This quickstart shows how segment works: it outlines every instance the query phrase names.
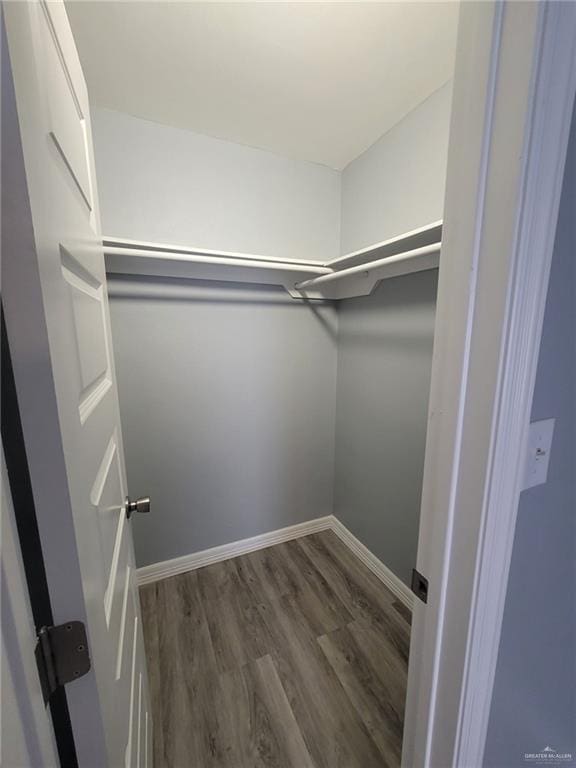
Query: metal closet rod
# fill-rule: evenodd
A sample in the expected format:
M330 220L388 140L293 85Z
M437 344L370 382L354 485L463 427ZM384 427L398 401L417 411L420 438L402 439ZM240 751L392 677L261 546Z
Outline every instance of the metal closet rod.
M282 271L307 272L321 276L329 276L333 270L320 264L316 266L308 264L259 260L255 257L227 256L205 255L177 252L121 247L104 245L104 252L108 255L164 259L189 263L210 264L225 266L246 267Z
M367 274L384 266L400 262L408 261L415 258L440 251L441 243L439 242L366 263L343 269L295 283L295 289L301 291L309 288L318 286L348 277L356 275Z

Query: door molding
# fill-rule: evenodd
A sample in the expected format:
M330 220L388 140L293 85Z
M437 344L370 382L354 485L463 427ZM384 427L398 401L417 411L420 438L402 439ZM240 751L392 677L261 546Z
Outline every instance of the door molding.
M524 175L523 194L514 246L515 279L509 295L505 344L499 379L498 403L489 471L489 483L484 507L483 536L480 542L479 565L476 576L466 662L466 675L462 692L456 753L456 765L482 765L494 682L519 500L525 465L525 454L559 209L576 84L576 7L568 3L545 3L538 32L539 64L534 82ZM502 510L509 510L509 516L500 514Z
M428 608L415 601L403 760L403 766L482 766L507 586L537 363L576 81L576 6L569 3L503 3L462 3L459 32L449 153L443 241L423 493L418 568L431 582Z

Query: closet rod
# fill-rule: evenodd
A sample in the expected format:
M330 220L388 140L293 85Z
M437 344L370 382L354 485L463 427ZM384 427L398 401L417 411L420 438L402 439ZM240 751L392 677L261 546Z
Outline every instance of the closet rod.
M390 264L406 261L440 251L441 243L440 242L425 246L370 262L347 268L317 277L298 282L294 286L296 290L300 291L335 281L346 277L350 277L356 275L366 275L370 272Z
M292 271L301 273L306 272L321 276L329 276L333 270L320 264L316 266L299 263L263 261L256 258L242 258L192 254L166 251L108 246L104 244L104 253L113 256L125 256L180 261L189 263L208 264L226 266L257 268L267 270Z

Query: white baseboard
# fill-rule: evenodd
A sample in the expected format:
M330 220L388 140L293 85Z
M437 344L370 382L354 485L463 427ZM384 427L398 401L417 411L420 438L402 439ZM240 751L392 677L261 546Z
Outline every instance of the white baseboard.
M406 607L412 610L414 595L407 585L402 581L363 544L333 515L331 528L336 534L349 548L386 586Z
M269 532L249 538L240 540L176 558L142 567L137 569L137 583L142 585L199 568L207 565L236 557L250 552L304 536L332 528L334 518L330 515Z
M137 581L140 586L165 578L187 572L204 566L236 557L241 555L324 530L332 530L349 548L384 584L405 606L412 610L413 606L413 594L409 588L363 544L332 514L298 524L176 558L142 567L137 569Z

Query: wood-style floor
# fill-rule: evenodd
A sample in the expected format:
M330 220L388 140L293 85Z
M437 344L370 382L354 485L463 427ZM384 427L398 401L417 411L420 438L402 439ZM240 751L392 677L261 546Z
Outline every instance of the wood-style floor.
M142 587L140 591L153 712L155 768L368 768L400 765L409 640L409 612L330 530L295 540Z

